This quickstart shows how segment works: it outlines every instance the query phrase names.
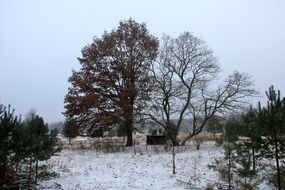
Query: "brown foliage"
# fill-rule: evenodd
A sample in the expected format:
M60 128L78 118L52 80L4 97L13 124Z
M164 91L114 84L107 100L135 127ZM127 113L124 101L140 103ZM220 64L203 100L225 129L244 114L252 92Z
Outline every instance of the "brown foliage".
M80 71L73 71L72 75L69 79L71 86L68 93L65 97L65 115L74 118L81 127L85 127L93 129L100 127L105 127L125 122L132 132L132 127L134 115L140 108L145 97L145 93L149 91L148 76L148 69L157 56L158 40L153 36L149 34L145 24L140 24L131 19L120 22L119 27L113 30L109 33L105 32L101 38L94 38L93 43L82 48L82 57L78 59L81 65Z

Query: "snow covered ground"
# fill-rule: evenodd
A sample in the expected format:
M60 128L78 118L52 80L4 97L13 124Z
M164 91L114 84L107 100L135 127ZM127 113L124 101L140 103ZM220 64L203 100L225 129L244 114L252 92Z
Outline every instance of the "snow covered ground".
M162 149L154 151L150 148L147 150L137 151L135 155L132 147L124 152L114 153L104 153L93 150L63 150L56 156L52 157L47 163L53 171L59 173L59 177L50 179L46 181L41 181L39 187L41 189L87 190L102 189L112 189L116 190L121 189L132 190L136 189L153 190L160 190L165 189L169 190L196 189L205 189L208 183L219 182L219 177L218 173L207 168L208 164L211 164L214 159L222 156L222 148L216 147L213 142L208 142L201 145L201 150L195 150L194 146L185 151L176 153L176 174L172 175L172 156L171 152L166 152Z

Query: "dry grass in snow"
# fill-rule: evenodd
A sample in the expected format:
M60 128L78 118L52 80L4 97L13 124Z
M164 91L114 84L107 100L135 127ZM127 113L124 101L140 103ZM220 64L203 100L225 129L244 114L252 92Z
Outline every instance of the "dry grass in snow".
M171 190L188 189L204 189L208 183L213 183L219 181L219 177L217 172L208 169L208 164L211 164L214 159L222 156L222 148L216 147L213 142L207 142L202 145L200 150L195 150L194 146L184 152L180 152L176 153L176 174L172 175L172 156L171 152L166 152L161 149L158 153L153 151L145 151L134 153L132 147L124 152L112 153L104 153L93 150L63 150L56 156L45 163L54 171L60 175L57 178L53 178L46 181L41 181L39 185L39 189L62 189L66 190L77 189L77 190L112 189L116 190L121 189L133 189L156 190L167 189Z

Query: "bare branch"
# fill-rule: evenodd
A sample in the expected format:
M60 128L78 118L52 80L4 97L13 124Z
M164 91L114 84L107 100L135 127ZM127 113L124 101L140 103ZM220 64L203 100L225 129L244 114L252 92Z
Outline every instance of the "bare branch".
M163 37L158 61L156 62L151 71L154 90L151 96L152 101L152 105L148 111L154 121L168 130L172 132L168 127L172 125L174 120L178 119L175 125L177 132L182 126L183 119L192 119L192 128L188 126L191 130L186 138L182 141L182 145L190 138L201 132L209 119L216 113L225 113L231 110L241 108L246 102L244 98L256 95L256 91L253 88L253 83L248 75L235 72L222 84L214 91L211 88L220 71L220 67L217 63L217 59L213 54L212 50L208 48L204 41L194 36L190 32L185 32L175 39L173 39L168 36ZM171 137L173 134L169 134Z

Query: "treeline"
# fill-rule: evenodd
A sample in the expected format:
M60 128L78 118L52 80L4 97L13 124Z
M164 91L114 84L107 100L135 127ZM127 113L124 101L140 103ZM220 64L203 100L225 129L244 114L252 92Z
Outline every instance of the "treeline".
M0 189L29 189L37 182L39 174L39 161L47 160L58 150L56 147L56 140L57 130L53 130L49 131L47 124L45 124L43 118L35 114L32 114L22 122L20 117L14 115L14 110L11 110L10 105L7 108L0 104Z
M284 165L285 151L285 98L281 98L280 91L275 91L272 85L266 93L268 98L267 106L263 107L259 104L257 109L251 108L245 113L231 118L225 123L223 128L224 130L223 141L225 154L223 159L217 160L215 164L212 167L220 173L223 180L227 182L227 189L257 189L257 184L259 184L260 177L272 184L280 190L285 188L285 169Z

